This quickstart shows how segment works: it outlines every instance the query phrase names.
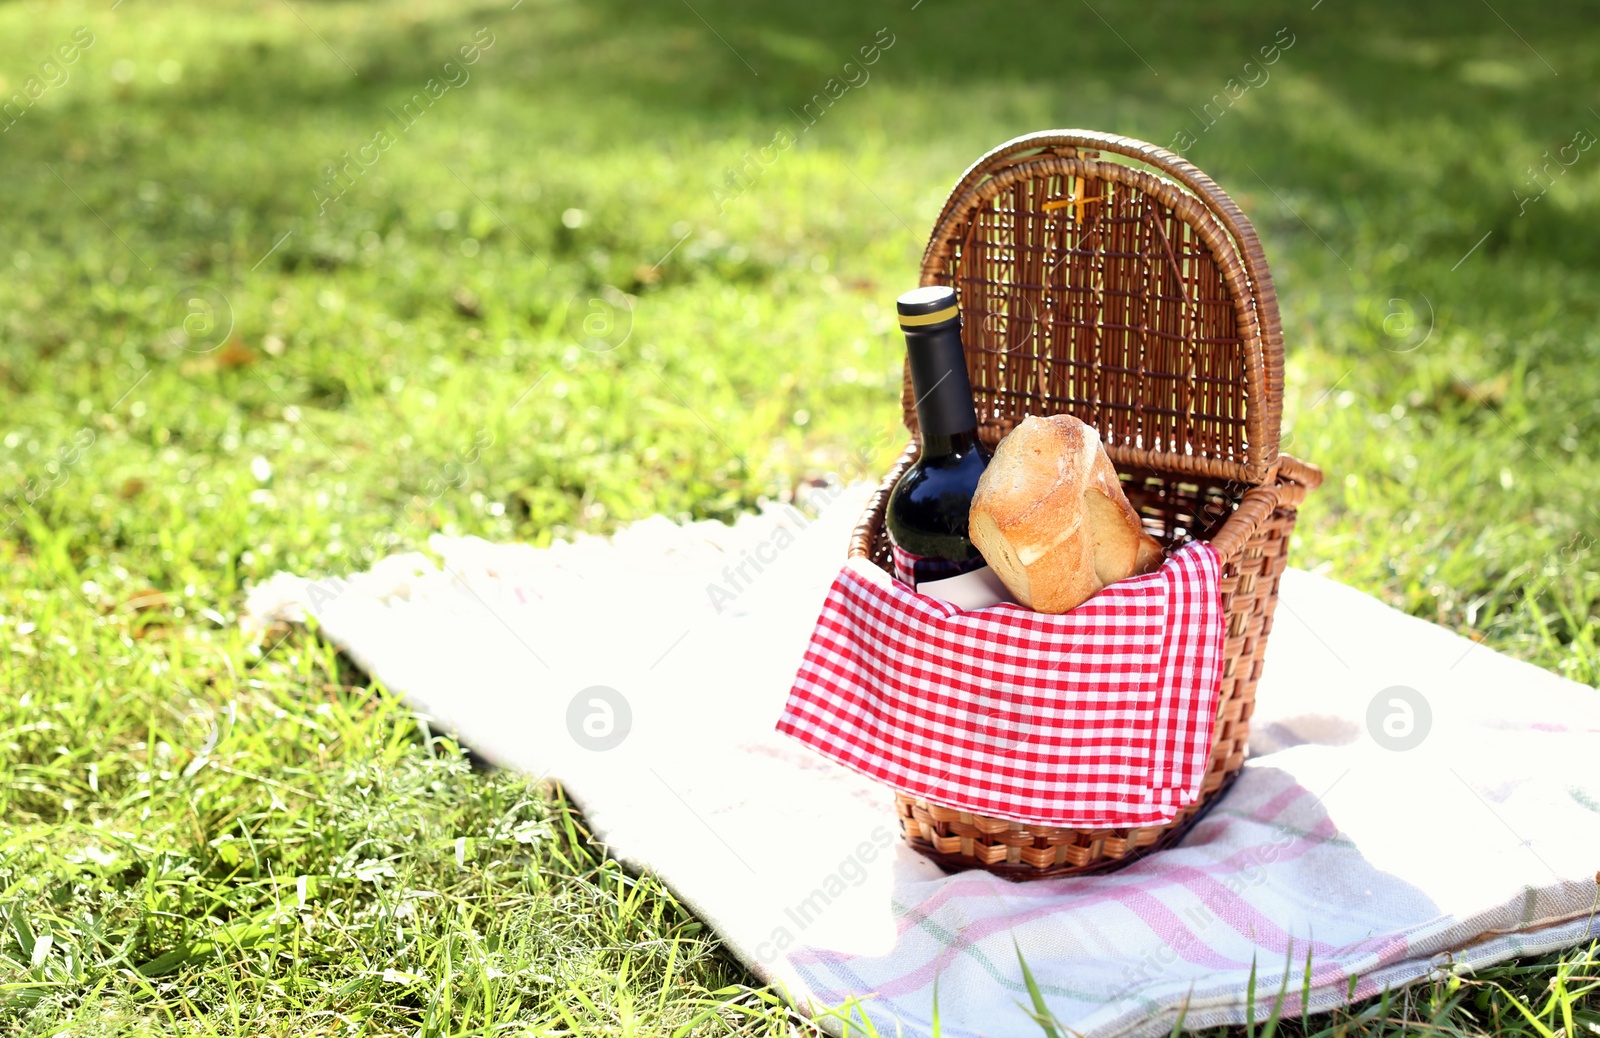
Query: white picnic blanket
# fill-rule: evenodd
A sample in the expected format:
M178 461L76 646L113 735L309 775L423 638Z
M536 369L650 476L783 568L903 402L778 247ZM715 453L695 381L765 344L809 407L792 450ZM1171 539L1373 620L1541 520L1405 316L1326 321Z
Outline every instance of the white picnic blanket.
M1252 727L1251 758L1235 786L1178 847L1109 875L1015 884L978 872L947 875L900 843L889 793L771 730L868 486L819 490L810 513L777 506L732 525L644 520L616 534L548 548L436 537L433 556L394 556L361 575L314 582L283 574L253 591L246 612L255 619L315 616L328 636L420 712L496 763L559 778L615 856L660 876L760 976L780 986L798 1006L835 1006L855 996L881 1033L929 1034L935 980L945 1035L1038 1034L1017 957L1020 951L1059 1022L1084 1035L1165 1035L1186 1001L1189 1027L1242 1023L1253 963L1261 1019L1283 985L1285 1012L1300 1013L1302 975L1310 956L1312 1012L1365 996L1416 980L1595 939L1600 836L1600 693L1486 649L1332 581L1297 570L1286 574Z

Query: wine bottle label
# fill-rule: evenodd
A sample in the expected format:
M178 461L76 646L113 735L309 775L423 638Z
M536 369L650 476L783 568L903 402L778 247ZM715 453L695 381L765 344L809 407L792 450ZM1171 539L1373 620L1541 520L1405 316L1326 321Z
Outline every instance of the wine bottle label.
M940 558L920 556L906 551L897 545L891 545L896 579L916 590L921 584L947 579L982 568L987 565L981 557L959 562Z
M975 570L940 580L922 583L915 588L916 593L949 602L964 610L976 610L1003 603L1016 603L1015 599L990 567L983 566Z

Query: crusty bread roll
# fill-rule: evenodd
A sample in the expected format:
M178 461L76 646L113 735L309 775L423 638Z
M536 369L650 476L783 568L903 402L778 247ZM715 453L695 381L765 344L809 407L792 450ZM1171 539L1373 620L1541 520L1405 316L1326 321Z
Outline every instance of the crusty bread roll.
M1112 582L1157 568L1164 557L1159 544L1145 533L1123 491L1114 468L1095 430L1073 416L1027 417L999 445L977 485L969 516L969 537L1017 601L1039 612L1062 613L1074 608Z

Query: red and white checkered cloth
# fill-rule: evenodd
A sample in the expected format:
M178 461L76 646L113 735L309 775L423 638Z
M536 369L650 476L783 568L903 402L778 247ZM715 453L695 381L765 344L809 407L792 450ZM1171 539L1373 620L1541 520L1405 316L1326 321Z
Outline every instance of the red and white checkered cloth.
M1218 555L1203 541L1176 550L1157 572L1115 583L1069 613L1050 616L1009 603L971 611L914 592L863 559L851 559L831 586L777 728L837 762L931 803L1017 821L1080 829L1164 824L1197 798L1211 751L1226 624L1220 604Z

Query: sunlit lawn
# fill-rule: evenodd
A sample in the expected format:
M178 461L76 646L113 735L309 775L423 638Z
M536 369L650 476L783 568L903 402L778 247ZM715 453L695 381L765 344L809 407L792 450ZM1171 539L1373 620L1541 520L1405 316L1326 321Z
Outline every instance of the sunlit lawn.
M715 0L634 8L612 3L138 3L13 3L0 8L0 96L28 97L0 122L0 634L0 1033L662 1033L785 1033L792 1018L765 993L711 994L753 979L650 878L631 877L586 842L581 819L524 778L475 771L309 631L255 645L236 629L244 586L277 571L344 573L441 530L539 542L648 515L730 517L846 461L897 419L900 351L888 304L908 285L943 193L975 156L1014 134L1057 125L1111 129L1165 144L1188 133L1191 157L1240 200L1260 228L1280 286L1289 355L1288 450L1324 465L1330 478L1305 511L1293 560L1580 682L1597 683L1595 446L1600 440L1600 152L1581 145L1600 136L1592 12L1575 2L1524 9L1451 4L1123 4L1071 5L836 4L760 10ZM1546 1028L1595 1026L1591 960L1575 951L1312 1023L1367 1034L1434 1019L1442 1033L1540 1032L1509 1000L1520 997ZM1257 83L1203 133L1204 107L1244 74ZM813 125L798 115L834 79L854 82ZM1276 44L1279 59L1248 74L1244 63Z

